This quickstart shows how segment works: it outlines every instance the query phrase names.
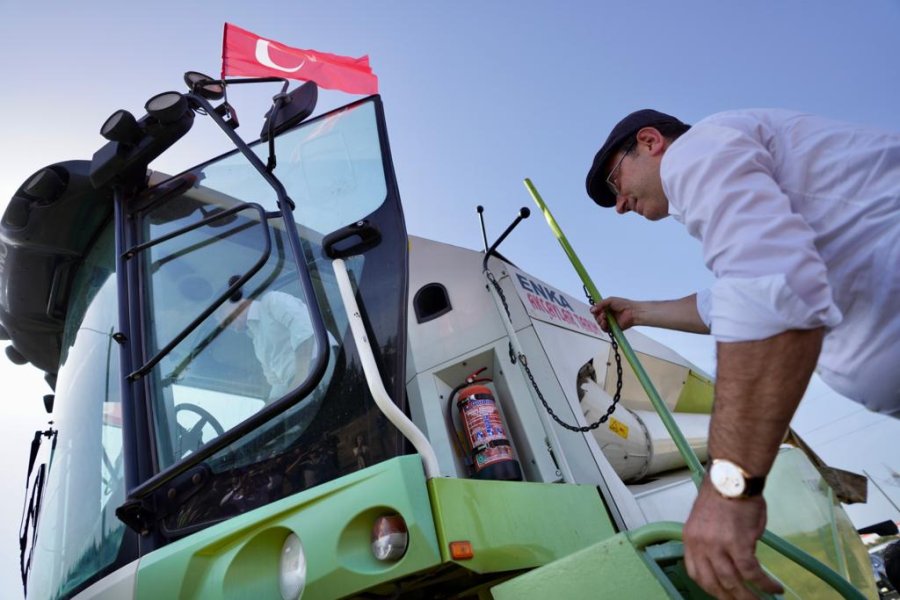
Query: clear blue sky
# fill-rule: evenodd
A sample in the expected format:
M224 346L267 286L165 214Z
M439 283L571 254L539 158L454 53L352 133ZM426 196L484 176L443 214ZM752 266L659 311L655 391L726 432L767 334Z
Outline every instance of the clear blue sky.
M710 283L697 243L675 222L649 223L632 214L621 217L594 207L584 193L584 177L593 155L613 124L631 110L652 106L691 122L722 109L769 106L791 108L900 131L900 75L896 45L900 28L900 1L836 2L602 2L400 1L173 2L137 3L105 2L53 3L0 0L0 51L3 81L0 97L0 209L26 177L44 165L61 160L89 157L103 142L97 131L107 116L120 107L139 114L145 101L157 92L184 88L180 78L186 69L218 74L224 20L291 45L354 56L369 54L384 98L396 170L410 233L473 248L481 247L474 205L485 205L490 234L495 237L522 206L531 206L521 179L533 179L604 294L649 298L680 297ZM816 383L794 424L833 465L871 473L900 504L900 481L891 479L889 468L900 470L900 456L890 441L900 436L900 426L834 399L827 388ZM2 472L10 490L0 502L0 583L4 596L17 589L17 528L30 435L44 420L39 398L47 391L39 375L0 359ZM532 217L504 244L504 254L533 274L577 295L582 288L543 221ZM212 154L224 138L211 129L155 167L171 172ZM655 335L710 372L714 367L713 346L705 337ZM877 497L870 507L850 507L859 524L900 516ZM265 105L238 103L244 137L255 137ZM332 108L353 98L325 92L319 107Z

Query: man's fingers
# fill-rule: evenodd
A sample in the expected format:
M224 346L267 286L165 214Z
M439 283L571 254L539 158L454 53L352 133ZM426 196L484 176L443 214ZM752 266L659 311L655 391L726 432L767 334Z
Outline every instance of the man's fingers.
M599 311L607 311L605 310L615 311L614 304L618 299L614 297L609 297L603 299L592 307Z
M734 598L740 600L751 600L756 597L747 584L753 584L761 590L771 593L782 592L781 586L766 575L755 556L755 545L765 523L765 504L762 498L737 501L722 499L705 481L684 530L685 562L689 575L708 593L720 598Z
M754 557L746 558L735 560L735 564L743 580L753 583L760 589L771 594L780 594L784 592L783 587L776 581L767 575L763 570L758 560Z
M705 558L696 559L693 563L693 574L689 573L692 579L707 593L718 599L728 599L732 598L732 593L720 582L710 561Z
M774 594L783 593L783 587L765 574L755 556L746 554L742 548L739 552L743 555L738 559L733 556L734 549L726 546L719 546L714 542L686 554L685 563L688 574L697 584L709 594L720 599L753 600L757 597L745 583L752 583L763 591Z
M590 311L593 315L596 321L603 331L608 331L608 326L604 304L608 304L606 300L603 300L600 304L594 305L590 307Z
M728 598L734 598L738 600L755 600L756 596L745 585L745 578L735 565L735 564L727 554L722 553L711 557L711 563L713 571L719 585L724 591L723 597Z

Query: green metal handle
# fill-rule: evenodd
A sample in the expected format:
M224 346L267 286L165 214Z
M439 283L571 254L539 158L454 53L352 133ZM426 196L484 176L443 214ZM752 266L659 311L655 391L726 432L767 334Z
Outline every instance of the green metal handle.
M691 472L695 483L699 488L705 474L704 468L674 420L667 406L661 398L614 317L607 311L607 317L611 332L658 414ZM789 542L766 530L760 540L773 549L802 566L830 585L846 598L861 599L865 597L832 569ZM602 297L532 182L526 178L524 182L527 189L538 206L590 295L595 301L599 301ZM649 524L630 533L629 537L634 541L634 534L639 540L664 532L673 533L672 523L664 523ZM674 523L678 527L677 539L681 539L681 524ZM647 533L640 533L646 529Z
M846 580L829 567L807 553L767 531L763 536L762 541L783 555L815 575L834 589L845 598L854 599L865 599L863 595ZM633 546L639 550L643 550L650 545L671 541L681 541L683 536L683 524L669 521L651 523L626 533ZM768 534L770 539L766 540Z

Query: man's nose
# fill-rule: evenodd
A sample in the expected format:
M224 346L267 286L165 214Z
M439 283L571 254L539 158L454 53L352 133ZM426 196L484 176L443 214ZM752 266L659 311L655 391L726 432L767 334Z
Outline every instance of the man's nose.
M620 193L616 198L616 210L618 214L624 214L629 212L628 203L627 198Z

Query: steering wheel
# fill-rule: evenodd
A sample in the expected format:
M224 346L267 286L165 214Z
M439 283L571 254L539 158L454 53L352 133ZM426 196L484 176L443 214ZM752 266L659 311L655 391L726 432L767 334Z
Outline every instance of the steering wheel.
M193 403L180 403L175 408L175 421L177 429L179 456L184 456L200 447L203 442L203 430L207 424L211 426L218 436L224 435L224 428L214 416L207 410ZM197 422L189 428L187 428L178 423L178 413L185 411L194 413L200 417Z

